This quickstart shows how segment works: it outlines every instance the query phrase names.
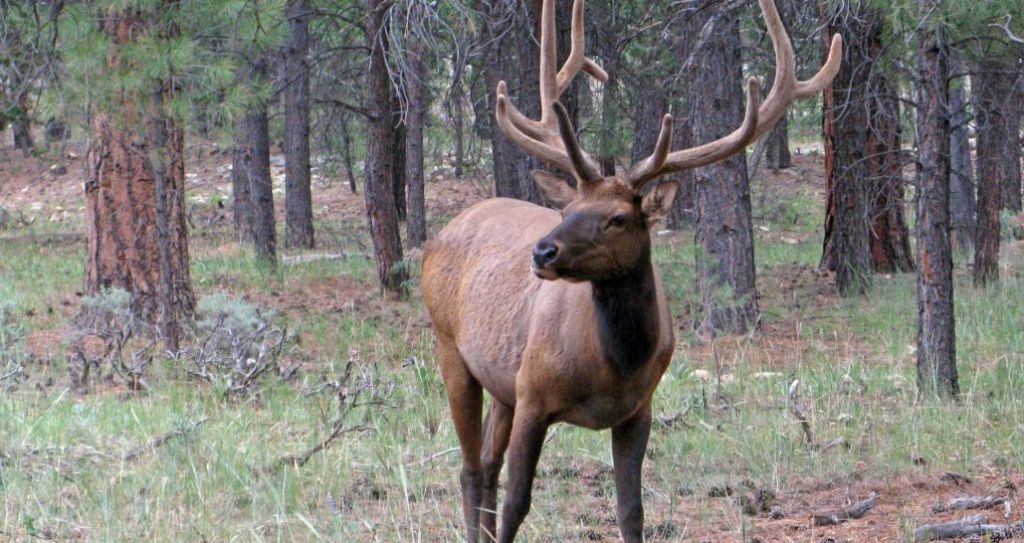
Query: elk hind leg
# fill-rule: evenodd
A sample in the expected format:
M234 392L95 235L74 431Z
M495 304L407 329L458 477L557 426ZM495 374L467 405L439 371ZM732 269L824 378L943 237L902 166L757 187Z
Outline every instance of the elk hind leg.
M462 504L468 543L476 543L479 539L479 517L482 487L481 446L482 387L469 371L454 342L437 337L437 350L442 376L462 455L462 469L460 475L460 481L462 493Z
M497 539L496 522L497 492L499 477L503 464L505 452L508 447L514 413L514 409L491 397L489 411L485 419L482 454L483 484L480 518L481 529L485 541L492 541Z
M508 472L508 482L502 508L502 520L499 541L503 543L513 543L519 528L529 511L534 477L547 429L550 423L548 418L533 410L523 401L518 401L513 418L509 449Z

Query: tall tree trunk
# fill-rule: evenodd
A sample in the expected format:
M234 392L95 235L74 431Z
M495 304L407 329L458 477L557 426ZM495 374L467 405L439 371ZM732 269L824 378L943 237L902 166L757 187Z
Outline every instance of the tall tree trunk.
M751 204L745 157L742 153L726 161L696 171L696 240L700 248L697 254L697 280L702 299L702 313L698 327L705 333L725 332L742 333L757 327L759 319L754 260ZM695 141L713 141L742 123L744 103L741 68L741 46L738 15L734 10L720 20L701 64L694 67L690 85L690 103L692 107L693 137ZM699 30L714 9L723 9L722 5L709 6L693 19Z
M484 78L490 104L482 118L478 115L477 120L486 119L491 141L495 196L515 198L540 203L541 199L529 173L533 169L540 167L539 161L533 159L505 137L492 119L498 81L507 81L509 97L523 113L531 118L539 118L539 94L538 85L539 49L532 32L534 24L524 2L495 2L485 3L482 7L484 43L488 44L484 52Z
M866 151L868 144L868 86L871 36L880 30L880 22L874 13L855 13L847 6L830 18L829 37L839 32L845 39L841 67L830 88L825 91L824 103L827 107L823 114L826 154L830 156L825 173L827 186L831 188L830 198L834 207L832 257L837 291L843 296L861 295L869 290L871 282L871 243L869 230Z
M416 32L409 32L407 42L407 65L410 71L406 79L406 88L408 104L405 163L408 183L408 214L406 222L406 240L409 246L414 248L419 247L426 241L425 189L424 184L424 147L423 130L428 98L426 94L426 65L423 59L424 47ZM414 3L410 16L410 26L422 26L422 6Z
M309 248L314 247L314 236L310 176L310 100L309 69L306 58L309 50L309 24L310 14L307 0L290 0L286 12L291 32L285 50L284 64L285 86L283 90L285 115L284 126L284 151L286 163L285 194L286 242L288 247Z
M120 93L107 112L101 110L93 118L94 137L88 154L88 168L85 186L87 249L85 272L85 291L92 296L107 288L121 288L131 293L131 309L136 316L159 325L164 334L175 331L178 320L192 315L196 304L189 273L188 231L185 213L183 131L166 113L163 106L172 87L158 82L154 91ZM120 52L145 33L150 23L136 10L111 11L101 27L112 45L107 58L110 70L126 69ZM168 348L177 348L174 335L163 335Z
M378 278L385 292L394 297L404 297L405 272L401 264L403 259L393 181L395 121L391 83L385 59L388 41L382 32L385 13L391 4L390 0L367 0L366 35L369 41L370 61L366 76L367 103L370 116L367 122L367 142L364 191L369 227L376 257Z
M259 100L249 106L246 113L236 121L232 169L232 185L234 189L236 226L240 216L245 233L244 239L252 242L258 258L272 265L276 265L276 239L272 184L269 160L269 124L266 102ZM264 60L256 59L250 67L242 68L246 73L244 79L253 86L264 77L267 67Z
M773 171L786 169L792 166L792 159L789 147L788 128L788 114L783 116L779 122L769 133L764 136L766 140L766 147L765 156L766 166Z
M764 136L765 156L766 166L773 171L788 169L792 164L792 159L789 144L788 132L789 128L787 112L776 125ZM786 27L791 29L796 18L790 0L780 0L775 2L781 20ZM774 81L774 71L768 74L769 80ZM770 84L766 82L766 87L770 88Z
M976 286L984 286L999 279L1000 210L1013 200L1011 187L1020 186L1020 150L1018 140L1018 114L1012 100L1007 99L1013 92L1014 79L1007 64L996 59L987 58L981 61L975 74L972 78L977 139L977 225L975 241L974 282Z
M31 156L34 144L31 134L31 123L29 115L30 106L28 98L27 85L19 79L19 67L12 67L10 87L13 100L13 109L6 114L12 126L14 144L15 148L22 151L23 157L27 158Z
M952 226L952 245L963 254L970 254L974 240L976 224L976 205L973 169L968 130L968 117L966 91L966 77L961 77L959 81L954 81L950 86L951 156L951 174L950 207ZM964 71L962 62L957 62L955 56L951 61L951 70L957 74Z
M408 181L407 176L407 162L406 158L407 142L407 124L402 114L402 105L396 94L392 93L393 134L392 147L394 156L391 165L391 183L393 191L393 196L399 221L404 221L407 217L407 199L406 194Z
M834 33L839 32L847 38L841 70L833 84L823 92L823 127L825 154L825 183L827 196L825 230L820 268L836 271L837 290L844 295L863 293L870 283L869 270L886 273L912 271L914 267L905 217L899 118L899 100L892 82L876 62L883 49L881 39L883 16L875 9L863 9L855 13L851 5L832 18L831 30L823 35L826 45Z
M950 226L949 205L950 164L949 154L948 45L942 29L936 22L927 20L940 0L921 0L919 11L924 21L919 31L917 54L918 103L917 127L918 149L917 172L917 261L919 266L917 286L918 296L917 377L919 393L924 396L956 397L959 393L955 349L954 298L952 275L952 259L949 235Z
M455 73L449 95L448 107L453 125L454 139L454 174L457 179L462 179L464 175L465 154L464 119L464 93L462 77L463 71L462 66L455 66Z
M354 170L354 163L352 153L352 140L350 132L350 120L347 115L343 115L340 121L341 125L340 129L343 140L343 160L345 165L347 178L350 190L354 194L358 194L356 178Z
M870 252L873 271L881 273L910 272L915 268L910 243L910 236L904 213L904 188L903 169L904 163L901 139L900 116L898 88L882 70L874 70L868 82L866 165L870 212ZM880 22L870 42L872 59L878 59L883 50ZM880 21L882 15L876 14Z

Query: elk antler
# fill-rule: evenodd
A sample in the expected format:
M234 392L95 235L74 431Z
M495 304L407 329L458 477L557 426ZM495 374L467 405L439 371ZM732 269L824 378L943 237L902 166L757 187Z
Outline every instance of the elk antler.
M543 0L541 13L540 46L540 93L541 117L539 121L530 119L524 115L508 101L506 84L503 80L497 86L496 118L498 125L506 136L529 154L568 172L573 172L578 178L582 175L576 170L560 135L558 118L553 106L568 87L575 76L582 70L601 82L607 82L608 74L592 60L585 56L584 11L584 0L574 0L571 29L571 50L563 66L556 73L557 55L555 28L555 0ZM580 158L590 171L597 171L596 162L580 150Z
M748 103L744 121L740 128L720 139L710 143L665 154L665 150L671 146L671 115L665 115L656 148L653 154L635 165L627 178L633 186L638 188L648 181L666 173L704 166L723 160L742 151L745 147L772 128L784 115L790 103L796 99L808 97L819 92L832 82L839 69L842 55L842 37L837 33L833 38L828 58L817 74L807 81L796 80L794 52L773 0L759 0L762 12L776 57L776 72L773 86L763 104L757 105L757 83L752 77L747 84Z

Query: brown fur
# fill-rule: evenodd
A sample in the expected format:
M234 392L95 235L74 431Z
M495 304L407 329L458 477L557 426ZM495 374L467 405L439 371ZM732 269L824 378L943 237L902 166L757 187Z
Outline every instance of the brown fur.
M425 301L434 325L439 361L463 454L463 494L470 541L476 541L481 507L494 508L497 477L505 447L509 446L509 484L504 508L501 541L511 541L529 505L529 489L546 428L557 421L595 429L613 428L620 437L614 448L625 456L616 462L617 482L621 476L628 495L619 500L625 539L639 542L643 511L639 503L639 471L647 439L651 397L671 358L674 344L670 313L657 272L650 260L650 224L672 198L657 189L643 200L624 182L614 179L590 184L563 214L515 199L489 199L455 217L425 248L422 283ZM650 344L631 350L628 337L619 349L600 333L601 318L609 322L626 322L649 332ZM610 321L596 302L598 290L612 296L638 288L652 303L618 303L619 314ZM531 273L531 248L542 238L560 246L556 272L550 268ZM494 396L486 430L481 426L482 388ZM613 361L615 352L650 352L645 360ZM494 516L483 514L484 532L494 535ZM609 225L615 215L626 215L624 225ZM557 272L561 280L542 280L538 274L550 277ZM633 281L631 272L648 281Z

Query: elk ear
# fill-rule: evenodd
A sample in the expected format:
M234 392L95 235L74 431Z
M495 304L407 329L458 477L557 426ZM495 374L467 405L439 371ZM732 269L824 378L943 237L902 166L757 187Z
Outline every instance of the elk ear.
M642 210L646 218L651 222L657 221L670 213L675 196L679 187L678 181L672 181L659 184L643 197L642 204Z
M563 208L577 198L577 191L569 185L567 181L560 177L548 172L541 170L533 170L531 173L543 197L553 206L557 209Z

